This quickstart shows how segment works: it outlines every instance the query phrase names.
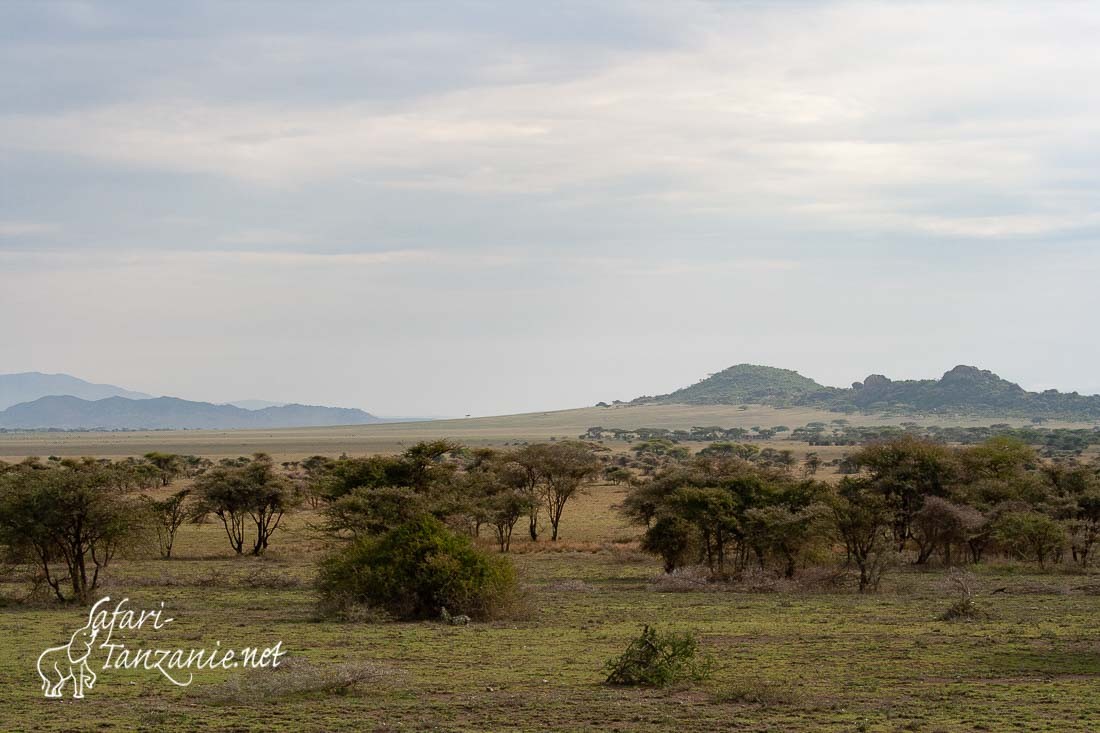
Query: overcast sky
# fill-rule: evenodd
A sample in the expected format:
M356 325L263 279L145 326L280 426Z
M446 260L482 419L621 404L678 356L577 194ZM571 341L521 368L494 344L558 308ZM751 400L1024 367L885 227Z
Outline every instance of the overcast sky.
M1100 294L1100 4L1083 2L621 2L538 3L12 2L0 4L0 370L62 372L153 393L214 401L254 398L356 406L385 415L489 414L570 407L669 391L738 362L791 367L826 384L845 385L872 373L931 378L962 362L991 369L1028 387L1100 392L1100 348L1095 334Z

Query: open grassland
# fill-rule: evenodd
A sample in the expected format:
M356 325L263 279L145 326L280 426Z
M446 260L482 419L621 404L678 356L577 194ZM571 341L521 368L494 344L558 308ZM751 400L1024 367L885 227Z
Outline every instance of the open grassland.
M247 455L261 450L286 461L313 455L357 455L397 452L420 441L447 437L474 446L577 437L589 427L689 429L694 426L747 427L801 426L815 421L826 422L842 418L857 426L895 425L909 421L924 425L959 426L983 426L998 423L1025 425L1025 419L932 415L908 416L840 413L802 408L781 409L761 406L625 405L606 408L586 408L494 417L358 426L264 430L203 431L0 433L0 460L18 460L28 456L75 456L90 455L114 458L139 455L152 451L217 457ZM1091 424L1050 422L1047 427L1091 427Z
M314 564L327 543L310 527L318 518L307 511L292 516L264 559L231 557L220 524L183 526L176 560L119 560L104 592L146 609L165 604L175 621L161 631L129 633L133 645L172 648L263 645L281 640L291 662L281 671L202 671L190 687L174 687L154 671L98 671L100 680L83 701L42 699L34 662L43 648L63 643L83 621L82 609L7 604L0 617L0 730L298 730L889 731L1090 731L1100 726L1100 576L1036 573L1016 565L994 564L979 569L979 600L993 615L986 620L950 624L938 618L952 600L941 573L900 569L887 577L881 595L865 596L823 583L804 590L741 592L656 592L651 581L661 573L656 561L637 552L632 540L637 533L612 510L624 490L602 484L566 511L562 542L516 543L515 562L530 591L531 613L525 620L455 627L434 623L345 623L317 620L311 587ZM670 630L694 630L719 667L708 682L662 690L613 689L602 685L602 663L619 653L646 622ZM363 676L362 683L343 690L317 683L318 671L348 664Z

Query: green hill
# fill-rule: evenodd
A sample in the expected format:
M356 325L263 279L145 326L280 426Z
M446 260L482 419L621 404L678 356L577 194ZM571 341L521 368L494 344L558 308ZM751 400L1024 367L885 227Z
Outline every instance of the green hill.
M990 415L1075 420L1100 420L1100 396L1086 396L1049 390L1039 393L1029 392L989 371L962 365L953 368L939 379L894 381L882 375L872 375L848 388L826 387L794 371L764 366L741 364L729 368L689 386L661 396L638 398L635 403L718 405L723 404L758 404L779 407L815 407L844 412L867 411L875 412Z
M655 398L640 398L634 402L647 402L693 404L763 404L777 406L785 406L804 403L810 396L829 389L801 375L796 371L749 364L739 364L712 375L695 384Z

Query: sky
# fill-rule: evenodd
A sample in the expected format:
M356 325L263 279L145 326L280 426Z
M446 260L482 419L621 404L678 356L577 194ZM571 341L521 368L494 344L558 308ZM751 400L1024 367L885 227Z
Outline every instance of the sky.
M778 365L839 387L878 372L897 378L933 378L959 363L985 367L1025 386L1100 393L1100 346L1093 332L1100 299L1100 4L1085 2L406 2L12 2L0 3L0 372L61 372L142 391L216 402L251 398L360 407L381 415L483 415L566 408L671 391L738 362Z

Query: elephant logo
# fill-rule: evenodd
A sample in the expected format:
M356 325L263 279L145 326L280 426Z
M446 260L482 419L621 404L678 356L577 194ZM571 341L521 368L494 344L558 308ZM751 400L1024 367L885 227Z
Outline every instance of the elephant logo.
M71 682L72 698L77 699L84 698L84 689L90 689L95 685L96 677L88 662L99 628L93 624L91 612L87 624L75 632L67 644L46 649L38 658L37 669L42 681L42 688L45 698L62 698L66 683Z

